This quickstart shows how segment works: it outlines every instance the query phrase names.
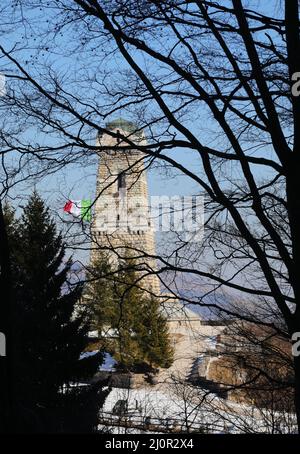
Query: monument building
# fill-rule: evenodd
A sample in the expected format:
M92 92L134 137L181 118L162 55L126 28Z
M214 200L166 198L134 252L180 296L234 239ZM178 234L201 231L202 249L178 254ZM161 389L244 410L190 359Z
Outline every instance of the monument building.
M91 263L95 262L99 253L107 251L113 261L128 257L134 257L137 266L141 269L140 273L145 276L140 282L141 287L157 295L160 295L160 281L156 274L155 245L155 235L150 216L147 179L143 152L121 140L122 136L127 138L133 144L137 146L146 144L144 132L139 130L135 124L126 120L119 119L106 124L106 129L112 132L113 136L106 133L98 136L97 140L102 149L99 161L96 188L96 197L92 229L93 245L91 255Z

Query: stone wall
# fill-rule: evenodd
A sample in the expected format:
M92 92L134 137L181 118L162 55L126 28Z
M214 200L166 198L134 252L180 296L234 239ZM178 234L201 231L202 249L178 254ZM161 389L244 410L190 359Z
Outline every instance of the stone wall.
M94 263L100 251L107 249L114 260L118 260L118 256L124 257L129 256L138 257L144 253L149 256L155 256L155 241L153 228L149 216L148 186L143 154L137 150L121 150L126 144L104 133L98 140L101 147L107 147L106 151L101 152L99 163L96 192L95 214L92 229L93 245L91 253L91 262ZM142 287L156 294L160 295L160 283L158 277L153 273L156 269L156 260L152 257L137 259L138 263L143 261L145 269L140 273L144 277L141 282ZM145 144L144 135L140 134L129 138L137 143ZM113 132L127 136L128 132L114 125Z

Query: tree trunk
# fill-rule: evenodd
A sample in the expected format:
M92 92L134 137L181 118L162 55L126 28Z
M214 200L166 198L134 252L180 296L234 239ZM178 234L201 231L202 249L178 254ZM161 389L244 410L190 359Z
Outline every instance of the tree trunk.
M1 202L0 200L0 297L0 332L4 334L6 341L6 356L0 356L0 433L7 433L12 432L12 409L13 405L12 380L12 356L11 341L12 319L11 296L10 273L9 249Z
M300 356L296 357L294 357L295 379L295 406L297 418L298 429L298 433L300 433Z

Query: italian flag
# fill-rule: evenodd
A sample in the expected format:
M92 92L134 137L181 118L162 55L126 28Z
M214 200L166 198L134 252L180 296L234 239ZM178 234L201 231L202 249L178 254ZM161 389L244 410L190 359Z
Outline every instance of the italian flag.
M80 218L84 221L90 222L91 220L91 200L87 199L82 199L84 200L80 200L74 201L68 200L63 208L64 212L71 214L75 217L79 217Z

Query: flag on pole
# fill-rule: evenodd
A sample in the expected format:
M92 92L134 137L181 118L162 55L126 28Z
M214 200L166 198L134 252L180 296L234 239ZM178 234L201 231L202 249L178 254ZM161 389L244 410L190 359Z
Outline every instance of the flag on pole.
M63 208L64 212L71 214L75 217L79 217L84 221L90 222L91 220L91 204L92 206L91 200L87 199L82 199L84 200L80 200L74 201L68 200Z

